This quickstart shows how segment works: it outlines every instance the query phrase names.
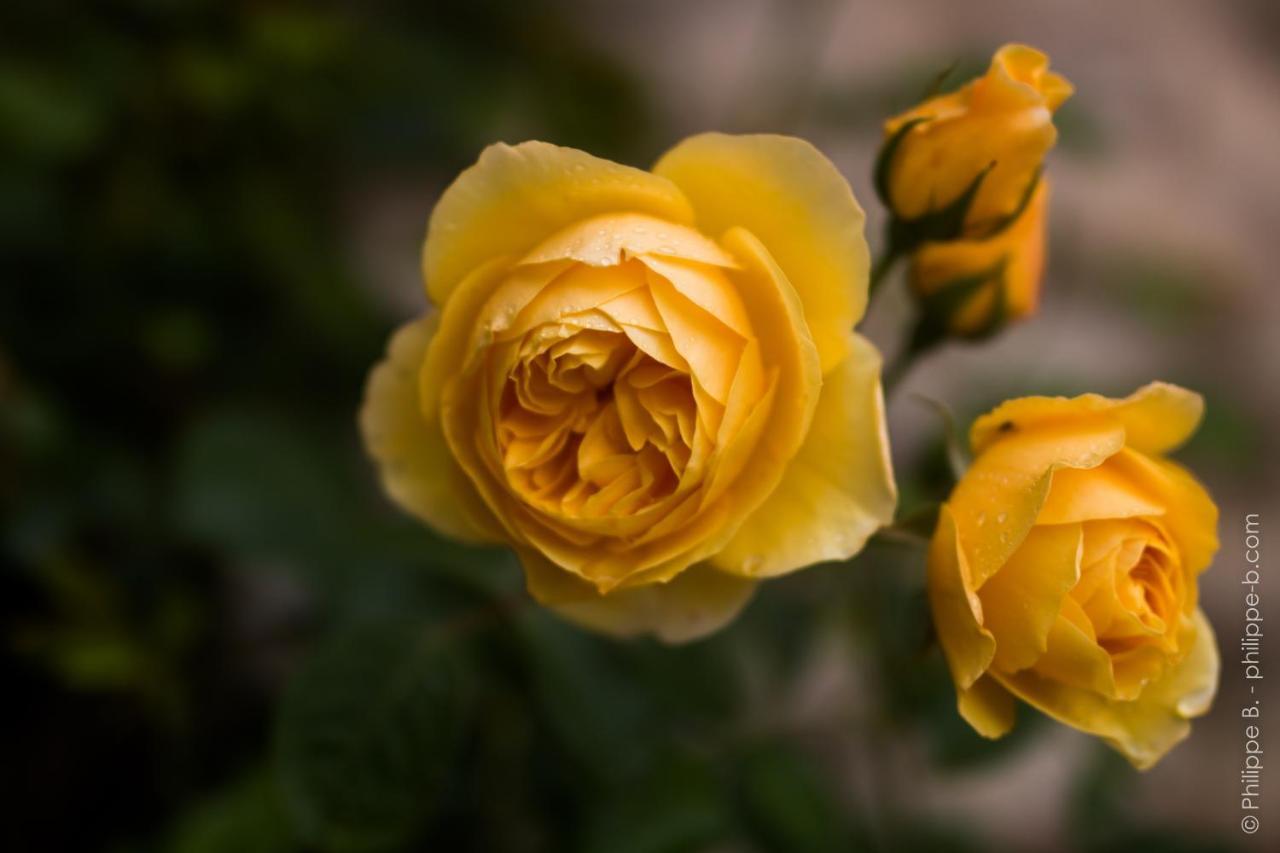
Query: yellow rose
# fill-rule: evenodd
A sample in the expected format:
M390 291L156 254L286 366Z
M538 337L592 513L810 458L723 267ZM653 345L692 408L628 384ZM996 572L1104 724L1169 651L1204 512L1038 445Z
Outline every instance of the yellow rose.
M1217 550L1217 507L1192 475L1162 456L1193 434L1202 414L1201 397L1177 386L1154 382L1122 401L1089 394L1074 399L1034 397L1010 400L976 421L970 434L975 460L943 507L929 553L929 595L937 633L957 688L959 713L981 734L997 739L1013 726L1015 696L1070 726L1101 737L1141 769L1151 766L1190 731L1189 719L1207 712L1216 688L1219 660L1212 630L1197 604L1197 579Z
M948 333L960 337L976 337L1004 323L1025 317L1036 310L1045 262L1049 181L1042 179L1027 206L1010 225L988 238L925 243L912 255L909 279L912 288L929 315L931 306L938 306L938 320Z
M977 237L1017 211L1057 136L1052 114L1074 91L1068 80L1048 70L1048 57L1027 46L1012 44L998 49L987 73L954 92L934 97L885 122L885 137L892 140L908 123L912 123L892 151L888 169L885 201L898 219L912 220L941 210L957 200L987 170L963 220L963 233Z
M787 137L707 134L686 140L664 156L651 173L540 142L492 146L442 195L429 224L422 262L427 291L438 310L395 333L386 360L371 373L360 421L365 440L393 500L443 533L473 543L507 543L519 554L531 595L575 622L618 635L652 632L671 642L691 639L722 627L745 605L758 579L857 553L871 532L891 519L896 497L888 458L877 350L851 330L866 308L868 258L861 210L839 172L812 145Z

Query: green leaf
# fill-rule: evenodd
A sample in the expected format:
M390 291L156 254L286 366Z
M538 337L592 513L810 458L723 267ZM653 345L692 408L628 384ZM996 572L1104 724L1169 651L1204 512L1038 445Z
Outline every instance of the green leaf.
M170 853L287 853L298 849L273 777L267 770L258 770L235 783L230 787L196 803L177 823L165 848Z
M406 517L374 493L372 470L345 444L282 417L232 411L216 414L199 423L184 438L178 456L175 495L177 522L185 533L225 552L239 564L283 571L321 600L321 604L348 617L363 614L418 614L440 602L446 587L490 595L505 595L520 578L508 550L468 548L439 538L418 521ZM368 475L368 483L360 482L360 471Z
M275 756L288 810L303 837L327 850L377 849L403 842L422 827L443 795L467 724L469 689L463 678L462 650L443 631L425 631L420 624L396 622L349 626L323 645L290 683L279 710Z
M329 557L341 542L346 502L332 462L325 460L305 433L277 419L245 413L223 413L200 423L186 436L180 448L176 476L176 507L178 524L189 534L243 554L276 559L306 560Z
M745 756L737 774L739 809L752 838L763 850L784 853L795 851L842 851L850 849L852 831L826 783L798 753L779 744L765 744L754 749Z
M970 342L987 340L1003 330L1007 322L1007 291L1005 273L1008 259L1007 255L988 268L973 274L952 279L935 291L918 299L920 312L908 343L906 354L907 360L922 354L950 337L957 337ZM992 309L984 319L982 325L972 331L960 333L952 328L951 319L966 307L970 300L984 287L994 287Z
M593 813L582 849L587 853L697 853L724 839L730 832L728 805L723 798L721 787L706 765L686 759L672 759L663 763L651 774L637 782L616 789L610 798Z
M625 647L567 625L539 609L525 611L517 628L534 699L549 728L587 776L612 782L641 773L650 759L648 746L657 735L654 724L662 709L656 708L627 658Z

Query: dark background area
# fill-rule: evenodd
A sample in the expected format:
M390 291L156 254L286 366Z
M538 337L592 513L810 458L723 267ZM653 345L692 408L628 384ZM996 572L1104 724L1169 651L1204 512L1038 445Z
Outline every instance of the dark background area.
M1278 21L1272 4L1063 4L1050 12L1013 3L675 2L216 2L15 0L0 7L0 580L5 679L1 844L5 850L213 851L372 850L657 851L1237 849L1240 682L1231 658L1242 610L1236 594L1241 513L1275 513L1280 297L1267 276L1280 262L1273 226L1280 218ZM986 348L946 348L918 368L892 402L891 426L904 507L946 495L940 422L912 393L944 399L967 418L1009 395L1128 391L1155 377L1205 392L1210 415L1183 457L1223 502L1223 552L1204 593L1226 657L1219 706L1160 768L1141 776L1099 745L1023 710L1014 736L988 744L962 724L941 656L930 644L919 550L880 543L851 565L824 565L766 585L740 621L710 640L678 649L588 637L527 604L510 555L453 546L396 513L379 493L354 428L363 382L393 327L424 308L416 254L434 198L489 142L542 138L643 167L686 133L704 129L790 131L814 139L846 173L877 226L869 173L882 118L913 103L939 70L957 61L961 80L1012 38L1044 47L1080 92L1060 113L1050 269L1042 315ZM909 308L896 282L868 321L869 334L891 352ZM1263 815L1262 844L1280 829Z

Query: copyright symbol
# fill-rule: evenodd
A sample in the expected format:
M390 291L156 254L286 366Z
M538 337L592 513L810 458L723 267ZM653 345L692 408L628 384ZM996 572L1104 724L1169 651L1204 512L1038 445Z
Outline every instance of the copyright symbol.
M1252 815L1247 815L1241 819L1241 828L1244 833L1252 835L1258 831L1260 824L1258 818Z

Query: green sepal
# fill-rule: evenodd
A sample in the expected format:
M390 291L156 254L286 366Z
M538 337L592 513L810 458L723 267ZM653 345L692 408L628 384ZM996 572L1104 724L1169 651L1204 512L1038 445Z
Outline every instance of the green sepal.
M898 245L903 253L912 251L922 243L954 241L963 237L965 220L983 182L995 165L993 160L975 176L960 195L946 206L913 219L904 219L895 216L890 222L890 245Z
M889 176L895 154L907 134L918 125L931 119L931 117L923 116L905 122L882 146L877 158L873 173L873 181L877 195L885 208L892 212L892 204L890 199Z
M929 86L925 91L919 101L927 101L940 95L943 94L943 89L948 80L956 71L960 63L958 59L953 61L939 72L934 78Z
M1003 232L1015 223L1027 209L1040 183L1043 173L1043 164L1036 170L1013 211L997 220L980 234L969 238L983 240L991 239Z
M998 333L1006 325L1008 317L1005 273L1007 256L990 267L972 275L959 277L943 285L933 293L918 299L920 314L909 346L916 351L926 350L946 337L959 337L972 341L986 340ZM982 326L971 332L958 334L952 329L951 320L982 288L992 284L996 287L992 309Z

